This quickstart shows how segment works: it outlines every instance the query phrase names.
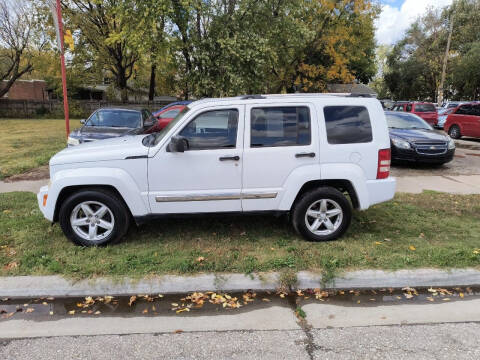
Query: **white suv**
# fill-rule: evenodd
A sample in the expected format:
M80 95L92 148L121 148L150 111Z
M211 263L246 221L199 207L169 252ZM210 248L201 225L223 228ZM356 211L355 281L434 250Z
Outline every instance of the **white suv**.
M348 229L352 216L352 207L363 210L374 204L392 199L395 192L395 179L389 178L390 162L390 141L384 113L379 101L372 98L318 94L297 94L293 95L260 95L194 101L162 131L154 134L130 136L94 142L63 150L50 159L50 184L40 189L38 200L41 211L50 222L58 222L66 236L75 243L85 246L102 245L119 240L125 235L132 218L138 224L159 216L193 213L239 213L268 212L289 214L296 230L308 240L323 241L338 238Z

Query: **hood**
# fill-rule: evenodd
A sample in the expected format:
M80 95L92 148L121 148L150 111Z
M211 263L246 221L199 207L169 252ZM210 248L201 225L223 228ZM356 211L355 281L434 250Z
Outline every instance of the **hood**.
M435 141L441 141L443 142L448 141L448 137L444 134L433 130L421 129L389 129L390 136L393 136L410 142L421 141L426 141L424 140L430 141L434 140Z
M97 140L104 139L121 136L135 129L130 128L125 128L121 127L117 128L113 127L103 127L87 126L81 127L83 128L76 129L72 132L70 136L84 140Z
M127 136L108 139L85 143L73 147L69 147L59 152L50 159L50 165L55 165L76 163L97 161L120 160L133 156L148 156L148 148L142 144L142 140L146 135L137 135L135 136Z

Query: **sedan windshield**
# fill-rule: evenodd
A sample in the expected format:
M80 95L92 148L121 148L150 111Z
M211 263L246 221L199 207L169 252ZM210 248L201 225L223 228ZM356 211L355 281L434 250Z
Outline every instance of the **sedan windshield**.
M141 123L141 113L137 111L108 110L99 110L90 117L86 125L89 126L108 127L131 128L136 128L140 127Z
M423 129L432 130L432 127L421 118L413 114L399 113L390 113L385 115L386 117L389 128L398 129Z

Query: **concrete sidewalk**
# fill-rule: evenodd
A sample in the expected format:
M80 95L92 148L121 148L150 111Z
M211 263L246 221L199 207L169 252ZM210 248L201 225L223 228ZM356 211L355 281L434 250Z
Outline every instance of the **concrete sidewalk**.
M44 180L26 181L6 182L0 181L0 193L5 193L19 191L23 191L37 193L41 187L48 184L49 179L42 179Z
M448 176L419 176L397 177L397 192L412 193L420 193L425 190L429 190L457 194L480 194L480 175L466 175Z

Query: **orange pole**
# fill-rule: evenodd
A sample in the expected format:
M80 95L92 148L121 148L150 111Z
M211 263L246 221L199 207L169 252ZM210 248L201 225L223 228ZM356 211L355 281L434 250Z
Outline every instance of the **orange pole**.
M57 12L59 31L60 35L61 49L60 49L62 81L63 93L64 111L65 117L66 133L67 138L70 132L69 115L69 110L67 90L66 75L66 71L64 53L63 23L60 0L57 0Z

